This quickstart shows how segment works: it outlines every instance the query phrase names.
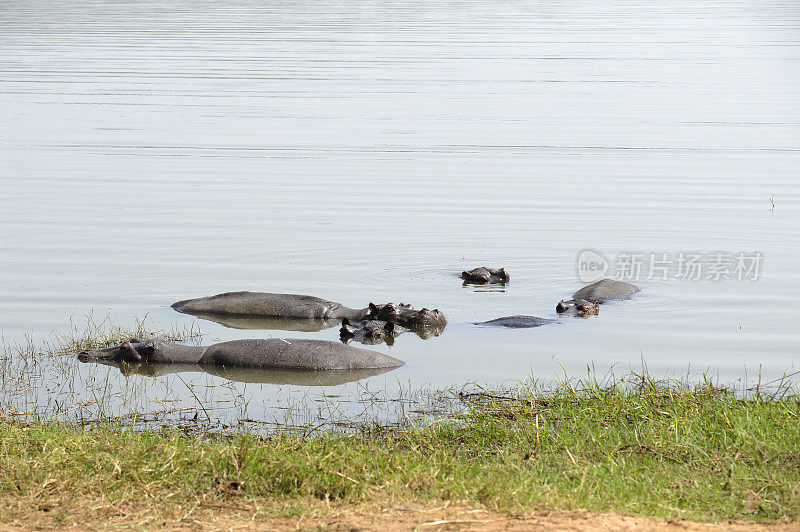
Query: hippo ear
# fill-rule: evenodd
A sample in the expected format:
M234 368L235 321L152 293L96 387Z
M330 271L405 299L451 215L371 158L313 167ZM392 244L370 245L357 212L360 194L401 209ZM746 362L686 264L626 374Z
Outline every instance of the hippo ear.
M140 346L139 350L143 350L147 353L153 353L155 350L155 345L153 340L149 340L145 342L143 346Z
M341 323L342 327L344 327L350 325L351 323L349 319L345 317L346 318L343 318Z
M387 333L391 334L393 333L395 329L395 325L393 322L389 321L384 325L384 329Z
M377 307L374 303L370 302L368 306L369 310L373 312L377 311Z
M461 276L461 278L466 279L467 279L470 277L470 273L467 271L462 271Z
M562 299L556 306L556 312L558 313L562 313L566 311L567 307Z
M141 355L133 348L129 342L123 342L119 349L120 358L124 361L141 361Z

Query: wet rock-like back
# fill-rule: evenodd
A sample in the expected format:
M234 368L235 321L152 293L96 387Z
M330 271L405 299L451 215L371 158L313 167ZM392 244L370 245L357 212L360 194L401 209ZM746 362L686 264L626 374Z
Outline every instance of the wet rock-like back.
M573 294L572 298L575 300L583 300L602 303L610 301L626 299L640 291L639 287L629 283L608 279L603 279L582 288Z
M321 340L276 338L274 339L239 340L214 344L208 348L199 362L202 365L241 367L271 367L289 369L319 371L401 367L404 362L379 352L358 348L337 342Z
M180 312L196 315L239 316L262 317L323 319L362 319L366 313L366 309L353 309L332 301L306 295L240 291L225 293L207 297L185 300L174 303L171 307Z
M476 323L476 325L485 326L497 326L511 328L530 328L542 326L558 322L554 320L533 316L521 315L502 317L484 322Z

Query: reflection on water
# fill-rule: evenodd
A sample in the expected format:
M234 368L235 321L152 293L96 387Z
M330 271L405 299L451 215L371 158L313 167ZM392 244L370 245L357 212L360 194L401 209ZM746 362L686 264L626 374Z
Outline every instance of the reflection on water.
M233 382L307 386L336 386L378 375L388 372L395 368L376 368L352 370L308 371L281 369L247 368L192 364L141 364L112 361L107 360L92 362L117 367L123 376L139 375L154 377L184 372L205 372Z
M197 322L168 308L170 303L193 295L245 290L310 294L341 302L409 301L441 310L448 318L447 334L425 340L408 334L377 348L408 363L401 369L332 388L349 416L360 411L358 387L390 391L540 377L646 366L655 373L707 372L728 381L762 372L777 377L798 365L800 257L796 227L800 216L800 6L795 0L640 3L618 0L603 2L306 2L195 2L6 0L0 8L0 333L7 342L40 339L88 314L126 324L144 315L160 330ZM580 288L575 258L586 248L604 255L761 252L764 266L757 281L688 280L641 271L641 297L604 308L597 318L529 329L476 327L471 324L513 314L555 318L554 305ZM206 405L246 404L253 419L310 393L308 386L238 383L203 372L144 378L68 360L40 372L14 408L41 410L52 389L69 390L88 401L106 379L114 380L114 414L148 407L166 397L185 407L199 399ZM478 264L503 265L512 277L503 290L461 287L453 275ZM264 336L249 323L197 321L205 337L220 341ZM269 323L269 327L296 327L304 337L339 341L336 326ZM135 387L146 399L132 399Z
M340 325L340 320L330 319L314 319L284 318L245 316L225 316L212 314L198 313L192 314L198 318L215 322L229 328L238 329L271 330L301 331L308 332L314 332Z

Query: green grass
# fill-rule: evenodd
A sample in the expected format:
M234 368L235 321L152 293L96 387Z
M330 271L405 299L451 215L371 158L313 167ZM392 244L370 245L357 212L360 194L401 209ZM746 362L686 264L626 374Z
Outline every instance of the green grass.
M135 431L120 425L85 428L64 425L0 420L0 517L4 520L44 505L56 509L54 523L69 522L74 500L101 501L164 516L234 500L260 517L304 514L315 500L331 501L341 506L365 502L423 502L451 500L514 514L581 509L670 518L716 521L732 519L797 519L800 515L800 403L795 395L741 398L732 392L708 386L686 387L659 384L644 379L639 386L589 384L578 390L568 383L547 391L523 386L511 398L482 393L465 398L466 412L413 428L364 427L358 434L321 434L305 438L287 433L266 437L246 434L231 436L188 436L177 431Z

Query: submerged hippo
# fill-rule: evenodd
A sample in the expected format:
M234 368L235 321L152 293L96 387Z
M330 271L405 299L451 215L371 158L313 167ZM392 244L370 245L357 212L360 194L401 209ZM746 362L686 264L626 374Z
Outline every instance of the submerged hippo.
M509 282L510 278L509 274L502 268L496 269L484 267L478 267L471 270L461 272L461 278L464 279L464 283L483 284L491 284L500 283L505 284Z
M635 293L641 291L638 287L629 283L608 279L603 279L586 286L575 292L570 300L566 301L563 300L557 304L556 311L560 314L572 314L584 317L591 315L596 315L599 311L599 305L605 302L626 299L630 297Z
M401 303L398 306L391 302L383 305L376 305L370 302L364 319L369 320L377 320L386 321L412 329L416 329L424 327L438 327L443 329L447 322L443 314L437 309L432 310L424 308L418 310L407 304Z
M491 320L485 322L475 323L475 325L484 326L500 326L510 328L528 328L537 327L558 322L555 320L547 319L534 316L522 315L511 316L503 317Z
M194 315L268 317L283 318L295 318L324 320L328 319L339 320L345 318L356 321L363 319L369 309L353 309L334 302L306 295L269 293L241 291L224 293L213 296L181 301L172 304L172 308L180 312Z
M390 321L376 320L363 320L352 323L346 318L341 321L340 336L341 341L346 343L352 340L371 345L385 342L389 345L394 344L394 338L409 330Z
M80 352L78 357L81 362L102 361L113 361L148 364L196 364L202 366L287 369L313 371L345 370L401 367L404 362L378 352L362 349L335 342L319 340L277 338L273 339L252 339L229 341L206 346L188 346L156 340L141 341L135 338L118 346Z

